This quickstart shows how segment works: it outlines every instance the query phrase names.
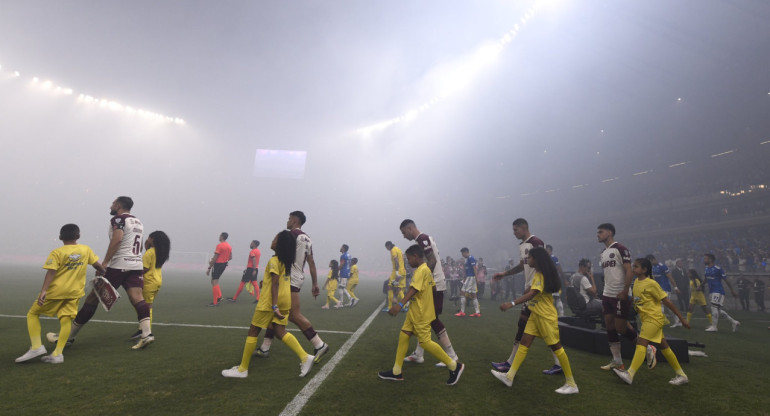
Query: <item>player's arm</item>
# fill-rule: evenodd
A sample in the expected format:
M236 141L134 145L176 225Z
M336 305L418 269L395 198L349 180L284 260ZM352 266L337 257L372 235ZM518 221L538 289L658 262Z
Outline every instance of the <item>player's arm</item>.
M506 276L513 275L521 272L524 270L524 266L523 259L519 264L512 268L506 271L502 272L495 273L493 277L494 280L499 280Z
M284 319L284 316L280 312L277 305L279 286L280 282L277 274L271 272L271 294L273 302L272 309L275 316L279 319Z
M56 270L49 269L46 273L42 287L41 291L38 298L37 303L39 306L43 306L46 296L47 290L50 284L56 276Z
M505 311L509 309L518 304L526 302L530 300L540 292L539 290L529 288L522 296L510 302L502 303L500 306L501 311Z
M671 286L675 291L677 294L681 293L680 290L677 285L670 272L668 272L665 274L669 281Z
M320 290L317 284L317 275L316 268L314 260L312 253L308 253L306 259L308 264L312 282L312 287L311 292L314 298L318 297Z
M406 303L410 301L413 296L419 291L413 287L415 286L410 286L406 294L400 303L395 303L388 312L392 316L397 316L401 309L401 305Z
M93 263L92 266L97 271L96 274L98 276L103 276L106 272L106 270L102 264L97 261ZM146 270L145 268L145 274L146 272L147 268Z
M737 297L737 293L736 293L726 275L723 272L723 280L727 285L730 289L731 292L734 297Z
M109 264L112 258L118 250L119 246L124 234L124 230L115 228L113 229L113 233L110 241L108 247L105 257L101 263L103 266Z
M690 327L689 322L687 322L685 318L682 316L680 312L676 307L669 299L668 297L665 298L660 301L664 305L676 315L684 327L689 329Z
M432 250L425 253L426 261L426 263L431 271L432 273L438 263L438 262L433 251Z
M628 293L632 280L633 275L631 269L631 262L623 262L623 266L625 274L624 279L624 283L623 290L618 294L617 298L620 300L628 300Z

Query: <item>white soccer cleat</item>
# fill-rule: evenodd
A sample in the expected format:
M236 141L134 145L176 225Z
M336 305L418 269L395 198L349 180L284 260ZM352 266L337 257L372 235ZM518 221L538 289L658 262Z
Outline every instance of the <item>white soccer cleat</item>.
M555 390L556 393L562 394L564 395L575 394L579 393L579 389L576 385L574 386L567 384L566 384L561 387Z
M646 362L648 369L652 369L655 367L657 363L657 359L656 354L657 352L657 348L650 344L649 343L646 349Z
M717 332L717 327L716 327L712 325L712 326L707 327L705 330L705 332Z
M416 355L417 354L413 353L412 354L404 358L404 362L409 362L416 363L420 364L424 362L424 357Z
M733 332L736 332L739 326L740 326L740 322L738 321L734 321L732 324L732 328Z
M494 370L490 370L493 376L499 380L504 384L509 387L513 387L512 386L513 381L508 379L507 377L507 373L499 372Z
M60 354L56 356L52 355L46 355L41 358L41 361L45 363L56 364L60 364L64 362L63 354Z
M442 362L437 362L439 363L435 364L435 367L443 368L447 368L447 365Z
M242 372L239 370L239 366L235 366L231 368L224 370L221 371L222 376L230 378L246 378L248 375L248 370Z
M681 322L678 321L676 322L669 327L671 328L681 327L683 326Z
M46 335L46 339L51 343L57 343L58 339L58 334L53 332L48 332Z
M19 357L14 360L17 363L25 362L45 354L48 352L45 347L41 345L41 346L35 349L29 349L26 353Z
M633 377L627 371L618 369L617 368L613 368L614 373L621 379L628 384L631 385L633 381Z
M300 363L301 370L299 376L301 377L305 377L310 371L314 363L315 358L316 357L312 355L308 355L304 363Z
M337 303L334 307L335 309L339 309L342 308L342 304L341 302L337 302Z
M131 347L134 351L135 350L143 349L154 341L154 337L151 333L146 337L144 337L140 339L138 343Z
M678 375L670 380L669 379L669 384L676 385L680 385L687 384L689 381L688 376Z
M610 370L619 369L623 371L626 369L622 363L616 363L612 360L611 362L605 365L600 367L600 369L608 371Z

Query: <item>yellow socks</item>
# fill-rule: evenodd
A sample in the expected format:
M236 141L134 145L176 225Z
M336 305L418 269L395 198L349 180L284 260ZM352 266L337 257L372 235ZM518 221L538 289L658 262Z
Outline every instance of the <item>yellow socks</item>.
M390 309L392 308L393 300L393 292L390 288L388 291L388 309Z
M27 314L27 321L28 331L30 339L31 349L37 349L42 345L41 340L41 327L40 320L38 315Z
M554 352L557 358L565 376L567 384L571 386L576 386L576 384L572 373L570 364L566 353L563 347Z
M631 363L628 372L632 378L641 366L644 361L646 357L646 347L641 345L637 344L635 348L635 352Z
M409 345L409 338L411 337L402 331L399 331L399 337L397 350L395 362L393 368L393 374L397 375L401 374L402 370L402 365L406 356Z
M676 357L670 347L665 349L661 349L662 354L674 370L677 375L686 376L681 367Z
M71 333L71 324L72 318L69 316L64 316L60 318L60 328L59 337L55 349L52 353L53 356L61 355Z
M687 321L689 322L691 321L692 313L690 312L688 312L686 316L687 317Z
M452 371L455 371L457 367L457 362L450 357L441 347L439 344L431 340L420 344L421 347L435 357L439 359L442 363L446 364L448 369Z
M241 363L239 366L239 371L244 372L248 370L249 365L252 354L256 348L257 342L257 337L247 336L245 344Z
M710 314L708 314L706 315L709 321L709 324L712 325L713 325L712 315Z
M528 347L523 345L519 344L510 369L506 375L508 379L512 381L525 358L528 352Z
M301 346L295 337L291 334L287 332L281 340L299 357L301 362L304 363L307 359L309 355L305 351Z

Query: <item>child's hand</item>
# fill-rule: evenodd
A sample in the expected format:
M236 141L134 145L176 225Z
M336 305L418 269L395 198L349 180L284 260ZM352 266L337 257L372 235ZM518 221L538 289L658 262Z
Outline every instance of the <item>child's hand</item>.
M43 306L46 296L46 291L41 291L41 292L37 301L37 303L39 306Z
M397 316L401 309L401 308L398 304L394 304L388 312L389 315L393 316Z
M280 312L278 309L276 309L273 311L275 316L280 320L286 319L285 318Z
M500 305L500 310L504 312L505 311L513 307L513 304L510 302L505 302Z

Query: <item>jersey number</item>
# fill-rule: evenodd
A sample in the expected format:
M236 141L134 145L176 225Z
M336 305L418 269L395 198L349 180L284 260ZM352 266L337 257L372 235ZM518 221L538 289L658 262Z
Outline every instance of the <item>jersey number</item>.
M139 255L141 252L141 235L136 235L133 245L133 250L132 250L134 255Z

